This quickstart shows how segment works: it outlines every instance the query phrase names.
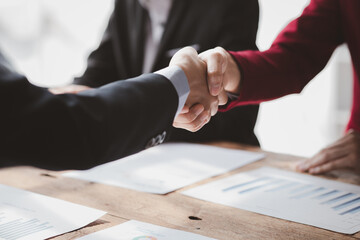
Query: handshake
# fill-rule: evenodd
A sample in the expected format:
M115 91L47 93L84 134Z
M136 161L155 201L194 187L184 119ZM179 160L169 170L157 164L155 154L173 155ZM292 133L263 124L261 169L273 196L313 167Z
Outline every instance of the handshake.
M177 116L173 123L173 127L182 128L195 133L199 130L218 112L218 106L226 104L228 99L227 93L238 94L240 82L240 73L237 65L229 53L220 47L206 51L198 55L195 49L189 47L185 47L176 53L171 60L170 66L177 66L181 68L187 76L190 92L182 112ZM49 89L53 94L72 93L77 93L91 88L87 86L73 84L64 87Z
M222 48L218 47L204 52L198 55L195 49L189 47L185 47L176 53L170 62L170 66L178 66L184 71L188 79L190 92L182 112L178 115L174 121L173 126L178 128L182 128L192 132L196 132L209 122L212 116L216 114L220 105L224 105L228 102L228 97L227 93L238 94L240 82L240 73L237 65L229 53Z

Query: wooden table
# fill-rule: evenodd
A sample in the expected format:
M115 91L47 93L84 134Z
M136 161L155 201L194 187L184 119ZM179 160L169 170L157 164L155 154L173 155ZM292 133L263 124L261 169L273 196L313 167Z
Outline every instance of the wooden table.
M92 233L127 221L132 219L167 227L195 233L214 238L231 240L242 239L274 239L278 240L301 239L360 239L360 233L352 235L345 235L305 225L258 214L238 209L191 198L180 194L183 190L237 173L254 169L264 166L270 166L288 170L293 170L295 163L302 158L286 155L266 152L266 158L262 160L214 178L208 179L166 195L157 195L139 192L122 188L68 178L61 176L61 172L55 172L29 167L17 167L0 170L0 183L83 205L109 212L105 216L82 229L53 238L55 240L72 239ZM323 177L360 185L360 177L354 174L346 172L334 172ZM211 145L261 152L259 148L249 147L231 143L215 143Z

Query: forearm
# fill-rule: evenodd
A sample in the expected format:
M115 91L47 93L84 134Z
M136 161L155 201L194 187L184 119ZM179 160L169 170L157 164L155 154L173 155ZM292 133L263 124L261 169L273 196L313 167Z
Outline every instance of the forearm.
M1 142L2 150L0 154L0 159L8 159L6 164L15 165L22 164L54 169L64 169L73 168L80 169L89 168L102 163L120 158L144 149L149 139L170 127L173 121L177 106L177 94L171 83L163 76L152 74L150 79L144 79L140 78L111 84L97 90L92 90L75 95L70 94L58 95L52 95L45 90L31 85L24 79L14 79L8 87L21 86L17 96L2 99L2 109L6 111L1 120L1 131L2 135Z
M337 6L337 1L313 0L300 17L289 24L278 36L269 50L263 52L255 51L232 52L233 57L236 59L241 73L240 94L238 100L230 104L230 107L247 104L254 104L274 99L288 94L300 92L309 81L319 72L323 69L335 48L342 43L341 32L338 20L339 14Z

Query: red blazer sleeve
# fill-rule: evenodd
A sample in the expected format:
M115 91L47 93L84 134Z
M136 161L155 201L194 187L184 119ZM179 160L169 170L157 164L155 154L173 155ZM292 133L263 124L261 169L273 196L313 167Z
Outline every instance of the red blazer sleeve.
M306 7L300 17L293 21L281 32L273 43L269 50L263 52L255 51L230 52L237 61L240 69L242 78L239 98L227 105L226 110L239 105L256 104L265 101L274 99L288 94L300 92L311 79L324 68L332 53L336 47L344 41L342 35L340 16L340 12L338 0L312 0L310 4Z

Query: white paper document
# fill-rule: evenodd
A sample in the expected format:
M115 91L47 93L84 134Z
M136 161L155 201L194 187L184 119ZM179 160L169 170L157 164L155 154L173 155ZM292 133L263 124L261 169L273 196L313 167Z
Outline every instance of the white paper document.
M127 222L95 233L80 238L77 240L215 240L214 238L210 238L206 237L196 234L167 228L159 226L132 220Z
M101 217L105 212L93 209L75 204L22 190L2 185L0 185L0 240L38 240L52 237L81 228Z
M65 176L106 184L127 188L140 191L161 194L165 194L207 178L221 174L240 167L263 158L263 154L196 144L190 144L184 143L178 144L173 143L169 144L165 144L152 148L131 156L84 171L77 171L65 173Z
M314 226L341 233L352 234L360 231L360 187L355 185L342 183L317 177L271 168L261 168L256 170L233 175L183 192L185 195L208 201L238 208L270 216Z

